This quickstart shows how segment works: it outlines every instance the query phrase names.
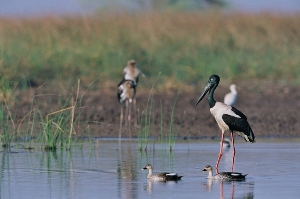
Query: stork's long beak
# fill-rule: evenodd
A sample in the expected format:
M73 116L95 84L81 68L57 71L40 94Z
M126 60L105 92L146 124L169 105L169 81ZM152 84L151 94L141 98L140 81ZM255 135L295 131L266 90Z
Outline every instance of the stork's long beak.
M204 172L208 170L204 169L201 171Z
M148 168L145 167L140 170L146 170Z
M199 98L196 104L197 105L204 97L210 89L211 85L211 83L208 83L205 88L203 92Z
M146 77L146 75L139 69L140 74L141 72L142 77Z

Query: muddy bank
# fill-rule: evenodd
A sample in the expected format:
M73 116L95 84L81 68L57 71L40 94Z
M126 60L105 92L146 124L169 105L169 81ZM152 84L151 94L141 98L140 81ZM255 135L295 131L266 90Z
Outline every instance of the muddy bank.
M262 83L252 82L248 84L237 83L238 96L238 100L235 107L243 112L247 117L256 137L300 137L300 86L290 85L279 85L272 83ZM120 105L117 100L116 93L114 90L110 91L90 91L79 94L83 96L80 104L81 108L76 111L76 121L82 121L75 126L75 136L87 136L104 137L118 137L119 129ZM195 103L204 88L204 84L201 88L187 91L180 91L178 97L174 113L173 129L178 132L179 138L212 138L215 136L220 136L221 132L209 111L209 107L206 99L202 100L196 107ZM33 109L32 96L35 96L35 104L39 104L38 108L44 116L51 111L59 110L58 97L53 89L30 89L30 91L23 91L17 92L16 98L19 102L11 108L17 113L17 119L16 123L19 123L29 111ZM150 136L167 135L170 129L170 124L173 105L178 91L176 90L153 92L153 114L151 118L150 132ZM140 116L145 109L150 91L141 91L137 90L137 106ZM229 84L221 82L215 93L215 99L218 101L223 101L223 97L229 90ZM123 126L122 137L136 137L139 129L145 127L142 125L138 128L133 125L125 127ZM69 93L65 92L65 98L67 98ZM64 98L61 102L63 105Z

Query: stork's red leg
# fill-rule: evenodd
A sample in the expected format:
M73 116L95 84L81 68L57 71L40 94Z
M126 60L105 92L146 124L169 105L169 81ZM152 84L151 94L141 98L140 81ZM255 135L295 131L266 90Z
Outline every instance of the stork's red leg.
M133 110L134 108L133 112L134 110L133 114L135 127L137 127L137 123L136 110L136 99L134 96L133 101L133 107L134 105Z
M129 100L126 100L125 105L126 105L125 116L125 126L129 125L128 124L129 112Z
M130 127L131 125L131 112L132 104L133 103L129 102L128 107L128 121Z
M218 174L219 173L218 170L219 163L222 156L223 143L224 139L224 132L222 131L221 141L219 154L218 159L216 165L216 173Z
M121 104L121 108L120 119L120 124L119 135L119 139L121 139L122 128L123 118L124 117L123 114L123 104Z
M234 172L234 165L235 153L234 138L234 133L235 132L231 131L231 137L232 141L231 139L232 143L233 150L232 153L232 172Z

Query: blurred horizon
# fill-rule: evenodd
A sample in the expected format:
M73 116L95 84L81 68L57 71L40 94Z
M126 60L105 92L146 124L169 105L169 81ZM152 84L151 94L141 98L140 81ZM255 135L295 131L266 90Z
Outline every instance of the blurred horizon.
M180 0L162 0L160 1L154 0L83 0L40 0L12 0L8 1L0 1L0 17L30 17L48 15L66 15L75 14L86 15L95 13L102 10L121 10L123 9L132 11L149 10L154 10L168 7L169 8L177 10L204 10L217 5L226 11L251 12L272 12L291 13L300 12L300 0L285 0L287 1L275 0L264 1L256 0L251 1L243 0L190 0L186 1Z

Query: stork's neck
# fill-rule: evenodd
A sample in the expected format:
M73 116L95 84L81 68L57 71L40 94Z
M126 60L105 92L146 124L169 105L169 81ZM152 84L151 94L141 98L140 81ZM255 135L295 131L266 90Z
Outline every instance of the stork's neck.
M213 96L214 94L214 92L217 86L217 84L215 85L210 89L208 97L208 101L210 108L214 107L216 103L216 102Z
M237 95L237 91L235 89L231 89L231 93L235 95Z

